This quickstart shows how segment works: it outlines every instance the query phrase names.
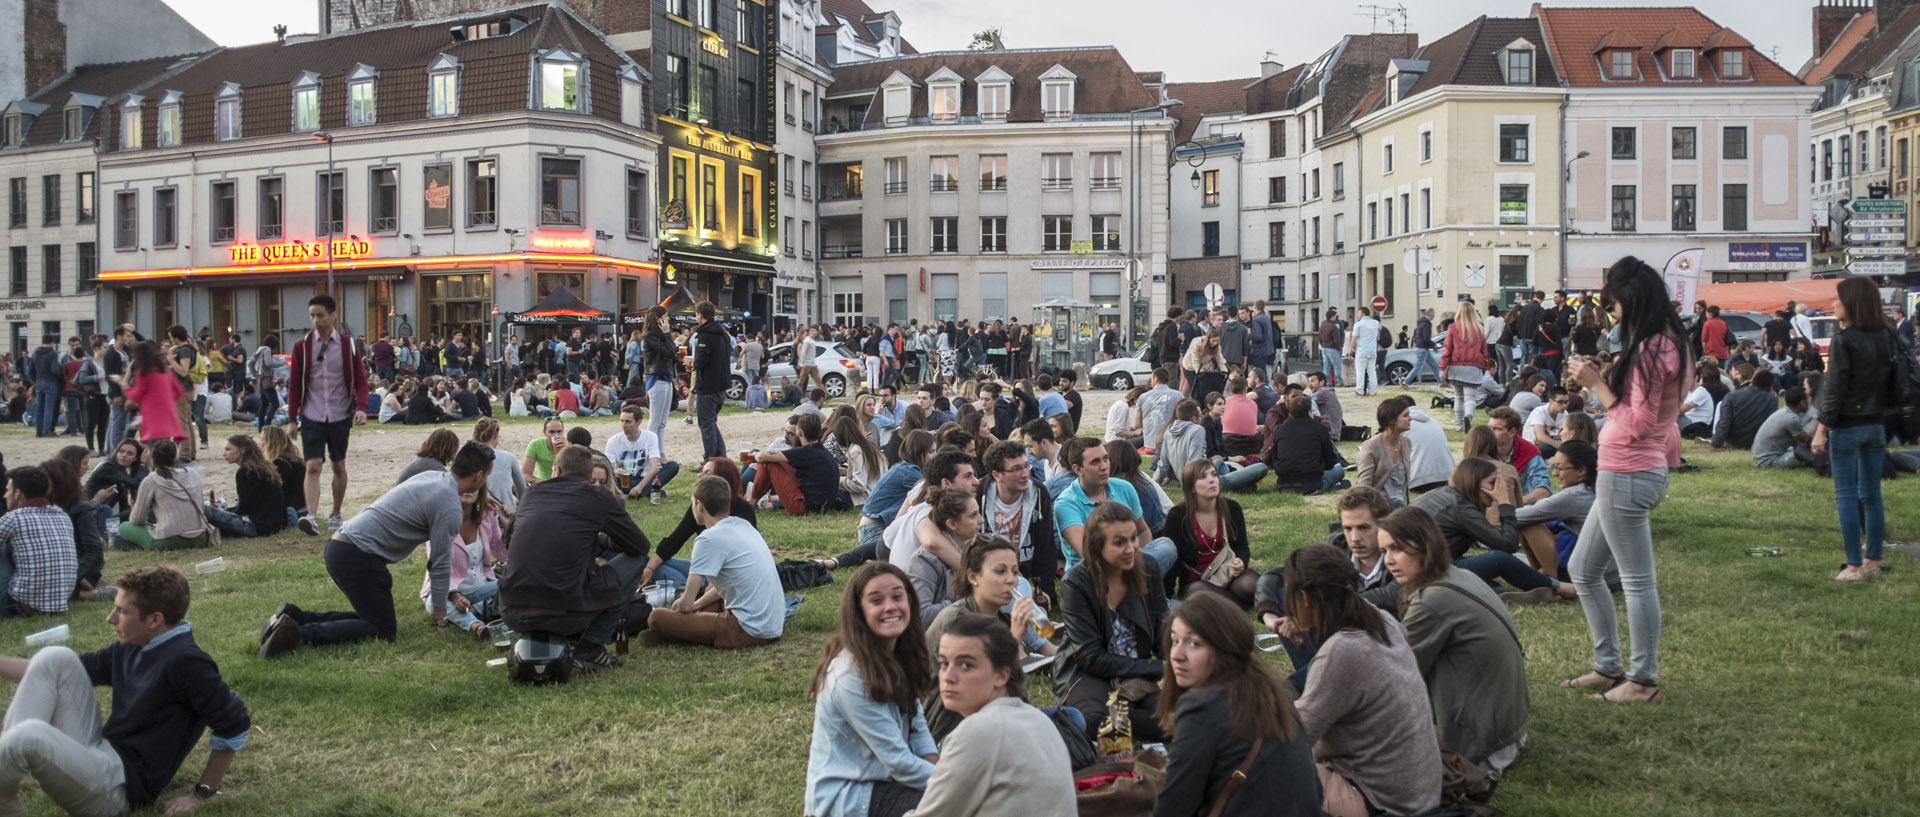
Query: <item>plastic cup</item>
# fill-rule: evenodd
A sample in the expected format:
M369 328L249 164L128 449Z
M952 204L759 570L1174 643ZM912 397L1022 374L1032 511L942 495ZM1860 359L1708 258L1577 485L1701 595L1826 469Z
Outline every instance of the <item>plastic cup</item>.
M61 624L54 627L27 635L24 640L29 646L43 646L68 643L70 636L70 627L66 624Z
M198 563L195 566L196 573L203 574L209 574L223 571L225 566L223 557L215 557L215 558Z
M486 661L486 666L491 667L499 667L504 666L508 663L508 659L503 657L498 658L493 658Z
M1255 644L1257 649L1266 652L1276 652L1281 650L1283 637L1274 633L1263 633L1256 636Z

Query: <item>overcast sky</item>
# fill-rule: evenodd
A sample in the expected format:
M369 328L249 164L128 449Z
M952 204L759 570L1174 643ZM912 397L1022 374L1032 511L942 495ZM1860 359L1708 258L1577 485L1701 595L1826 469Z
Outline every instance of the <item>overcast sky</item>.
M1165 70L1172 81L1201 81L1257 75L1262 56L1270 50L1285 66L1308 61L1329 48L1343 34L1390 30L1386 20L1373 21L1363 5L1405 6L1407 30L1419 33L1423 43L1436 39L1481 14L1527 15L1531 5L1523 0L1362 0L1353 3L1316 0L1013 0L867 0L877 10L893 9L903 17L903 35L922 51L963 49L975 31L999 26L1008 48L1086 45L1117 45L1136 70ZM1792 73L1809 56L1812 0L1699 0L1696 6L1719 23L1736 29ZM232 46L272 39L272 26L283 22L296 34L317 29L316 0L258 0L243 4L225 0L166 0L214 40ZM1657 5L1616 0L1560 0L1556 6Z

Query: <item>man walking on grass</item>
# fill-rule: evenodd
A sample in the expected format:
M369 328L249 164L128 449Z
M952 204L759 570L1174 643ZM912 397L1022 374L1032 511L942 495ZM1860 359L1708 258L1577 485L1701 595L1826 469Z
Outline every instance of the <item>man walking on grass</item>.
M332 461L332 510L326 525L329 533L340 531L342 506L347 490L347 451L350 428L365 424L368 387L362 347L338 327L337 304L333 297L322 294L309 299L308 313L313 329L293 345L286 399L289 433L300 440L306 465L305 500L309 513L297 522L302 531L313 536L318 532L312 513L320 507L320 482L323 460Z

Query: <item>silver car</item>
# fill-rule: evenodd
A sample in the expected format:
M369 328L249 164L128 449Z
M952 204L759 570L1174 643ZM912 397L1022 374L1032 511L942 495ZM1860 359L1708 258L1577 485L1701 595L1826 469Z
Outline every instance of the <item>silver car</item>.
M1090 371L1088 377L1091 388L1125 391L1149 381L1153 367L1145 360L1150 344L1143 343L1130 354L1096 364Z
M863 356L840 344L815 339L811 341L815 349L815 364L821 376L822 386L830 398L839 398L856 392L864 377ZM765 381L771 390L787 383L799 383L793 342L775 344L768 350ZM744 400L749 381L748 374L740 365L736 357L726 395L729 400Z

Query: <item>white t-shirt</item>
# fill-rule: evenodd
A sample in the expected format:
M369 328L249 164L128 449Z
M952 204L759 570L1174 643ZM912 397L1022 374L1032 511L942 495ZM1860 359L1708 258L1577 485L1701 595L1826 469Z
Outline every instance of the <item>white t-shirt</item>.
M1102 441L1109 442L1120 439L1120 434L1131 429L1131 415L1132 407L1124 401L1116 401L1110 408L1107 417L1106 432Z
M1557 436L1564 424L1565 412L1561 413L1558 417L1552 416L1550 412L1551 405L1543 403L1530 413L1525 422L1525 426L1530 436L1533 426L1541 426L1548 434ZM1532 442L1540 442L1543 440L1533 440L1529 437Z
M1704 386L1697 386L1687 396L1684 402L1693 404L1694 408L1683 415L1680 422L1683 427L1697 423L1710 423L1714 417L1715 403L1709 391Z
M208 393L206 406L204 412L206 421L212 423L227 423L232 422L234 404L232 395L227 392Z
M922 502L903 507L894 521L887 526L883 533L883 543L889 549L888 562L904 570L920 547L916 530L919 521L930 517L931 503ZM917 495L917 491L909 491L908 497Z
M623 433L615 433L606 440L604 454L619 470L634 476L644 474L649 459L663 457L658 436L648 429L641 428L636 439L631 440Z

